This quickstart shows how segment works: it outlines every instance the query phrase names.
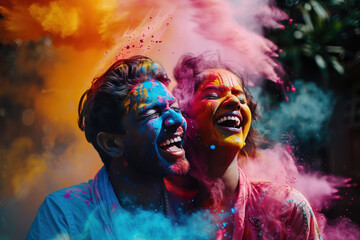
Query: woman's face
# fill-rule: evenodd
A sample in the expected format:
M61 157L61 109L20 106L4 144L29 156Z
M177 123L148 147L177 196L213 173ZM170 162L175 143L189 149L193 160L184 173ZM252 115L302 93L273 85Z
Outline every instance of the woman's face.
M247 104L247 100L239 78L231 72L224 69L209 69L199 74L199 77L204 79L194 96L191 102L189 113L189 117L195 121L188 121L190 131L193 130L200 134L200 142L212 149L218 146L234 146L240 149L244 146L245 140L249 131L251 123L251 112Z

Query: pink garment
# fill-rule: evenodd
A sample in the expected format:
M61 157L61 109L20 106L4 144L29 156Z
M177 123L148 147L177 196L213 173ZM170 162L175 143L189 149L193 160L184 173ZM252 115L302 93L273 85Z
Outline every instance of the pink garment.
M231 214L235 222L234 231L231 239L246 239L287 239L292 240L297 239L302 240L311 239L322 239L316 220L314 213L309 203L301 193L289 186L266 181L256 182L249 182L245 174L239 168L239 193L235 204L235 208L231 210L233 214ZM225 228L219 230L216 239L228 239Z

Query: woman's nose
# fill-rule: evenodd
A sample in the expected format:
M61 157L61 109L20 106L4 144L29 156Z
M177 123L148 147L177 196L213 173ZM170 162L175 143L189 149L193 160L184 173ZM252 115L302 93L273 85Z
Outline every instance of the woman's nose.
M231 95L233 96L229 96L223 103L223 106L228 109L235 110L240 110L240 101L238 97Z

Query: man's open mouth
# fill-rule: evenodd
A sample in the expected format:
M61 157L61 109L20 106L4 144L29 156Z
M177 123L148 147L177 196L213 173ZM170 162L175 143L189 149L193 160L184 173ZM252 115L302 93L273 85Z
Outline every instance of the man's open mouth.
M242 116L237 112L228 112L222 114L218 117L216 118L215 122L217 126L223 129L224 129L232 131L237 131L235 132L241 131L241 129L243 122Z
M173 136L169 137L166 139L161 141L159 145L159 151L162 156L167 160L175 160L184 156L185 152L182 146L183 131L181 130L182 131L177 131Z

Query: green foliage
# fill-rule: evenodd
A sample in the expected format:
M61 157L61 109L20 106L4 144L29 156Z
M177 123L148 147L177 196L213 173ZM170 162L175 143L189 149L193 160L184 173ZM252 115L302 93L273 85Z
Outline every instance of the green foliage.
M331 73L335 71L338 75L342 75L346 74L346 64L356 58L356 53L359 52L360 32L360 5L359 1L351 0L319 0L295 1L286 0L282 3L278 3L289 15L290 21L285 24L285 30L280 30L269 32L268 37L285 50L280 53L280 60L289 66L295 75L302 76L303 71L309 71L309 64L311 64L321 72L322 78L327 79Z

